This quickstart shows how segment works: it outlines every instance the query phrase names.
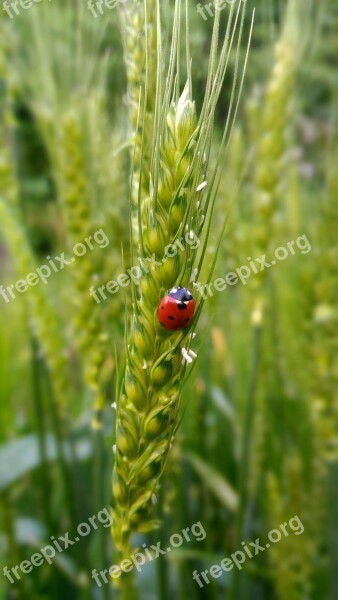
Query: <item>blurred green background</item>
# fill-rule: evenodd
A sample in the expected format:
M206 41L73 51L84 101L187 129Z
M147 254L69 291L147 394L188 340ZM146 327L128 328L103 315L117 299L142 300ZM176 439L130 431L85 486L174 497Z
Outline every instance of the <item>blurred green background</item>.
M208 296L196 339L198 356L184 394L185 413L163 479L155 510L163 523L158 531L135 541L139 546L160 543L167 547L170 536L200 520L207 535L203 541L192 540L146 566L136 578L140 600L176 598L251 600L334 600L338 595L338 451L337 438L338 390L338 244L337 97L338 6L335 0L325 0L289 14L287 0L248 0L245 27L249 33L252 9L256 8L252 42L240 107L224 165L216 209L215 227L228 217L214 277L222 277L264 254L271 263L275 250L306 235L308 252L294 244L295 251L260 276ZM124 35L116 8L95 18L85 2L43 1L27 9L0 10L0 282L3 291L63 252L69 260L75 246L102 229L104 235L71 263L23 292L0 294L0 597L6 599L111 599L119 593L109 585L95 586L91 569L104 570L114 563L109 527L101 526L55 557L53 565L43 564L11 584L2 569L17 565L66 532L74 539L77 526L111 504L111 475L113 455L115 386L124 351L124 329L128 292L121 292L98 305L89 292L125 271L129 250L128 193L130 174L130 133L125 106L126 80L123 52ZM205 570L240 549L242 541L267 540L268 532L297 515L305 528L301 536L291 535L201 589L192 578L192 572ZM212 17L204 19L190 0L190 27L194 98L200 107L205 87ZM215 133L220 135L228 110L231 77L236 67L233 59L218 108ZM210 243L209 266L216 250Z

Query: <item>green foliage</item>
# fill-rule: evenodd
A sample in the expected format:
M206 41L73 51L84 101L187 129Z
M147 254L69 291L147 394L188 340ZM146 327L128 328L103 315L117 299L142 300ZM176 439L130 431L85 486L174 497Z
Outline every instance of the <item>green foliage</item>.
M337 597L337 547L338 287L337 74L335 66L338 21L336 1L249 0L233 28L238 3L226 3L215 18L197 13L195 0L184 2L144 0L125 2L94 17L85 3L41 0L11 19L0 10L0 282L10 301L0 293L0 597L34 600L59 600L60 596L82 600L201 598L236 600L330 600ZM66 531L75 539L77 526L107 506L113 506L113 542L110 527L100 527L56 557L53 565L44 564L11 585L1 569L19 564ZM205 540L194 538L144 566L141 571L98 588L92 576L92 568L102 572L133 548L168 547L170 536L200 521L206 533ZM268 533L297 515L305 528L301 535L291 534L253 558L200 589L191 575L220 562L258 537L265 544ZM171 334L161 330L156 319L157 304L168 288L179 283L191 288L197 302L196 316L189 330ZM140 282L110 294L119 275L153 255L161 262L165 247L184 234L188 225L202 239L201 249L184 251L141 278ZM70 257L75 246L102 229L110 243L95 248L21 294L14 284L56 256ZM217 291L216 281L255 261L263 256L277 264ZM250 49L240 102L237 106L254 10L255 16ZM182 365L182 347L198 354L193 365ZM212 284L203 300L193 280L201 285ZM274 253L280 247L289 249L285 260L279 260ZM89 292L95 288L99 302Z

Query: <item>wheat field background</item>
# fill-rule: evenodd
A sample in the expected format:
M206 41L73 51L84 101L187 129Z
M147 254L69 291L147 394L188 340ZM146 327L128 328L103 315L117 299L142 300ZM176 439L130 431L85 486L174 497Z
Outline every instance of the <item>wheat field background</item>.
M0 600L186 600L335 600L338 595L338 129L338 8L335 0L230 0L198 3L193 0L9 0L1 3L0 18ZM176 332L160 326L155 311L168 289L186 287L195 299L194 317Z

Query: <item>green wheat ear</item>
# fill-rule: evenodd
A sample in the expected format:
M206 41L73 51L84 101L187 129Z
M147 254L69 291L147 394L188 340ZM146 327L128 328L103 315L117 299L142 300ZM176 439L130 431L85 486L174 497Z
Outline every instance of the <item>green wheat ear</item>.
M178 332L167 332L157 323L156 308L161 298L168 288L176 285L191 286L191 273L201 270L211 226L211 219L217 191L222 152L229 135L237 108L234 98L239 95L243 79L238 81L235 73L228 117L215 170L210 170L209 159L215 109L221 91L235 33L238 29L238 48L240 44L244 14L243 3L236 9L231 7L225 35L221 43L219 34L220 10L216 9L204 103L198 118L192 95L191 64L187 40L187 82L182 92L179 88L181 1L176 0L170 57L165 77L163 73L162 32L159 2L157 2L157 75L150 173L143 173L143 157L146 150L144 137L141 149L140 164L135 164L133 172L138 173L138 220L139 258L144 261L153 257L161 263L167 245L192 230L201 240L199 249L193 250L188 244L185 250L144 275L138 286L133 287L133 313L128 326L127 358L118 393L116 431L115 462L113 472L113 491L114 497L112 533L116 547L122 557L129 556L132 532L148 532L157 525L152 516L152 503L160 476L164 468L169 450L180 420L180 392L188 372L186 359L203 302L198 300L195 317L188 329ZM148 181L147 197L143 199L144 182ZM188 14L186 1L186 28L188 41ZM144 106L138 122L144 122ZM238 52L236 52L236 72L238 65Z
M120 7L120 11L124 51L124 56L128 86L127 91L127 106L132 138L132 154L134 162L133 179L131 197L134 207L137 207L139 190L138 182L141 168L141 155L143 154L143 162L142 167L144 175L141 192L143 196L147 194L149 183L151 144L153 129L153 115L156 98L156 62L157 46L156 17L157 7L156 0L135 0L132 2L128 2ZM140 112L143 116L142 123L139 118Z
M260 101L261 109L256 98L251 99L249 105L251 120L251 129L256 150L253 205L255 222L253 232L254 246L251 251L258 256L269 249L269 242L272 238L271 231L274 227L274 219L283 195L282 185L285 156L288 145L288 135L294 101L294 91L297 73L301 60L299 41L301 37L300 22L305 31L309 29L308 18L309 7L304 7L296 0L289 0L286 8L284 22L280 37L275 46L273 67L269 82L264 94L264 99ZM253 280L253 286L257 288L261 286L266 273Z

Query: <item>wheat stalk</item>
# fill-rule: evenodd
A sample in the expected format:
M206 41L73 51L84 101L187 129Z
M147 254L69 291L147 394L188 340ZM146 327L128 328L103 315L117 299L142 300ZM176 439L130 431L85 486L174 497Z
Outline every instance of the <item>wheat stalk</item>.
M14 79L11 71L9 58L11 35L0 19L1 40L0 51L0 78L3 78L4 88L3 98L0 98L0 114L1 118L0 127L0 224L6 245L13 261L14 271L19 277L25 277L36 269L36 261L27 239L21 217L19 197L20 192L16 176L16 164L12 151L13 131L15 123L14 109L15 91ZM62 418L64 417L65 398L69 383L68 359L65 355L65 347L66 341L60 331L59 317L46 292L40 287L32 287L25 295L30 327L39 344L42 354L45 358L50 375L53 381L53 390L58 410Z
M63 286L58 287L59 304L70 308L67 315L71 330L71 343L72 351L81 365L84 379L92 393L94 412L93 424L98 425L97 413L102 410L105 400L102 382L102 365L110 354L107 331L109 327L123 325L120 304L112 297L111 301L98 306L89 293L91 286L98 287L111 279L111 274L120 268L120 244L127 236L129 228L121 226L125 193L117 181L124 175L121 157L113 155L118 144L112 148L115 141L111 135L111 118L108 107L107 71L108 55L102 56L102 44L105 28L104 22L95 23L85 6L80 3L73 5L65 3L62 10L53 4L28 12L24 27L19 23L12 45L6 40L7 46L16 50L11 58L14 68L11 72L18 93L25 98L48 153L62 224L62 248L70 253L74 244L82 242L96 230L103 227L110 243L108 251L96 250L76 259L67 271L68 283L67 298L63 297ZM5 175L0 164L0 178ZM5 194L9 198L9 185ZM53 74L57 74L57 86Z
M231 8L225 36L218 53L220 10L216 10L209 65L209 72L203 106L198 120L192 94L191 69L189 52L187 44L187 84L181 94L179 90L180 75L179 71L181 2L176 0L171 53L166 79L162 77L161 69L163 62L161 38L157 50L157 82L149 182L146 199L142 199L143 172L137 164L138 182L138 231L140 243L140 257L142 261L155 257L158 262L162 260L166 246L191 230L202 240L199 252L189 246L185 251L165 260L161 265L143 276L138 287L133 286L133 314L129 329L126 362L118 392L116 423L116 447L113 474L113 535L116 547L123 557L130 554L130 538L133 531L149 531L157 524L152 518L152 500L180 419L180 392L187 373L186 361L181 358L187 355L203 302L199 300L193 323L183 332L169 333L162 329L156 318L156 308L162 296L169 287L180 285L189 287L193 269L201 270L208 240L219 177L220 160L213 171L209 173L209 157L215 108L220 94L240 12ZM235 76L231 104L220 151L221 155L236 109L233 103L237 81ZM162 36L158 3L158 37ZM144 151L142 143L141 166ZM207 187L199 185L207 181Z
M278 600L299 600L308 595L312 586L313 566L317 561L320 550L320 536L323 524L323 514L318 514L318 500L323 502L323 487L325 480L323 476L323 462L316 461L316 470L310 480L304 469L299 450L287 450L285 464L279 465L281 472L277 478L270 470L267 474L265 503L268 520L268 526L272 528L278 523L282 523L295 516L299 518L304 528L302 535L291 535L272 545L270 555L271 571L274 581ZM279 568L283 564L283 569Z
M31 288L25 295L30 326L33 334L39 342L42 354L46 361L53 383L53 389L58 408L62 417L64 416L65 398L69 384L68 360L65 354L65 340L60 332L60 325L58 315L41 286ZM25 277L36 269L36 262L29 247L23 228L20 224L17 212L9 204L4 194L6 190L0 193L0 222L6 244L14 263L15 271L19 277Z

